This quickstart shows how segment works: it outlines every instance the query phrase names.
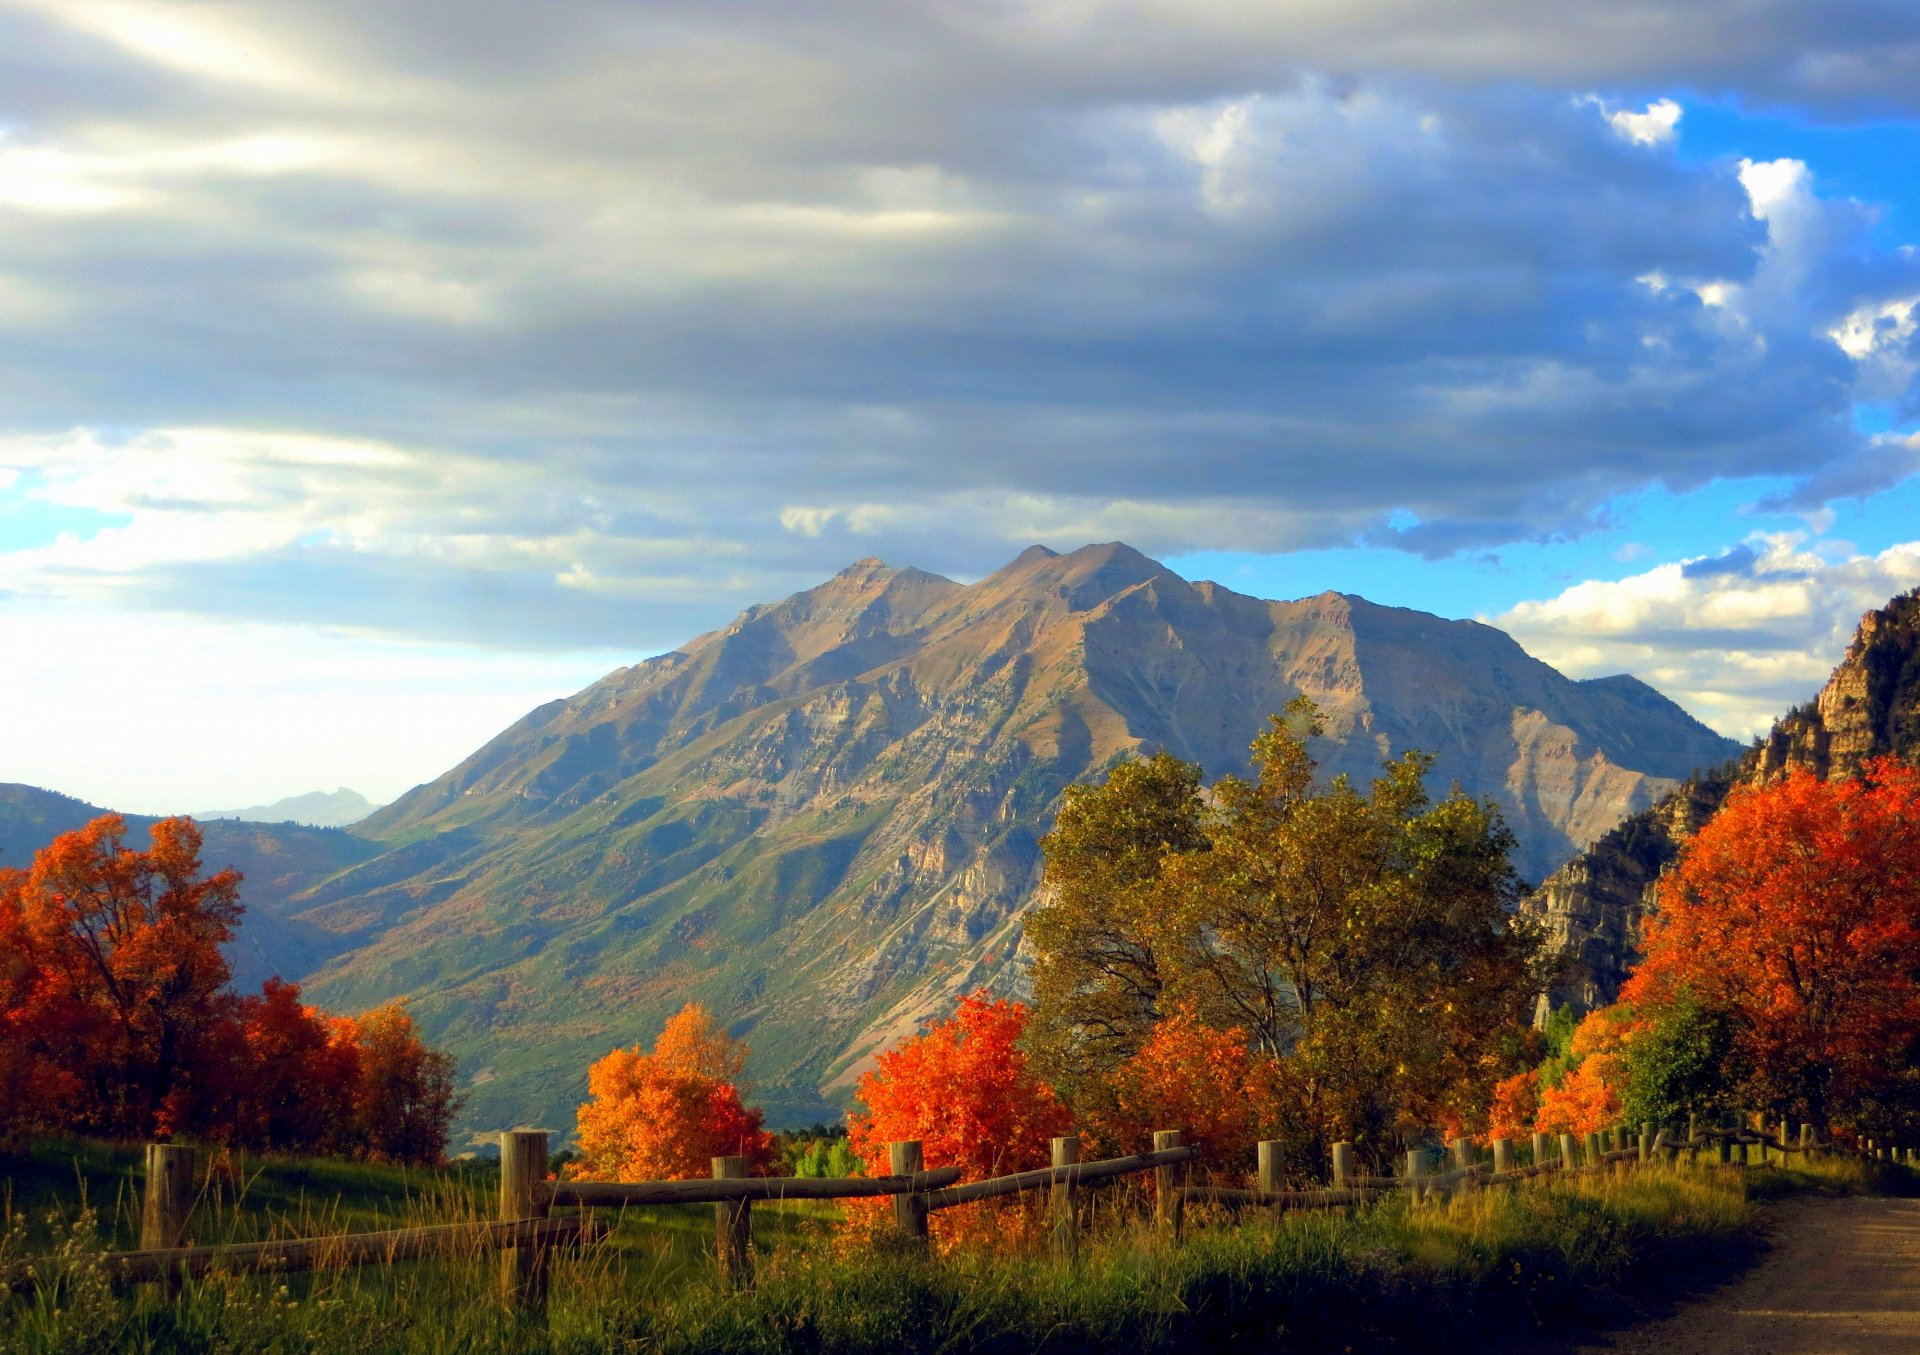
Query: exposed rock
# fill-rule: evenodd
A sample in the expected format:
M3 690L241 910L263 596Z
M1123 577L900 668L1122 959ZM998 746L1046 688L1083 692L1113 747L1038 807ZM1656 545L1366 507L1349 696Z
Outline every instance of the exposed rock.
M1717 811L1735 785L1762 784L1800 768L1822 778L1855 775L1867 759L1889 753L1909 758L1920 756L1920 590L1865 614L1843 660L1813 702L1789 712L1737 762L1693 778L1653 807L1626 819L1549 877L1521 908L1545 922L1549 944L1564 961L1563 976L1542 1004L1571 1004L1584 1011L1613 1000L1639 956L1642 921L1654 905L1659 875L1676 859L1683 844Z
M863 560L817 588L744 613L727 627L535 711L455 768L359 825L394 850L313 892L301 919L342 932L354 948L312 978L315 999L349 1011L407 992L429 1033L494 1075L472 1095L471 1123L566 1122L582 1091L585 1066L612 1045L651 1037L674 1006L698 997L751 1039L762 1099L783 1120L821 1114L877 1051L975 986L1009 982L1039 867L1038 846L1064 787L1137 753L1163 748L1219 774L1247 771L1247 746L1268 715L1302 692L1321 704L1328 734L1315 748L1326 772L1372 777L1384 756L1417 747L1438 755L1432 783L1498 799L1522 841L1522 867L1536 878L1627 813L1654 803L1692 770L1738 750L1631 677L1574 682L1527 655L1502 631L1332 594L1274 603L1186 580L1117 543L1061 555L1036 547L973 586Z

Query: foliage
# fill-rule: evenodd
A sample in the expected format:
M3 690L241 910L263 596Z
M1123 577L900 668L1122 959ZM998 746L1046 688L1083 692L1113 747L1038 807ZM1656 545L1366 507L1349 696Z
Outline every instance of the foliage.
M1692 841L1660 887L1659 910L1647 927L1644 959L1622 997L1653 1010L1691 1000L1725 1016L1734 1050L1747 1071L1746 1095L1809 1123L1851 1125L1870 1107L1879 1107L1920 1040L1920 771L1892 759L1879 759L1852 780L1823 781L1799 770L1768 786L1739 788Z
M1508 859L1514 842L1495 807L1455 792L1435 804L1422 787L1432 759L1412 752L1390 763L1365 794L1342 777L1317 787L1305 740L1318 732L1312 703L1300 700L1253 743L1254 780L1224 777L1202 803L1199 770L1165 756L1119 768L1102 787L1077 787L1044 849L1049 900L1027 930L1036 952L1036 1021L1030 1042L1040 1067L1065 1071L1062 1089L1089 1115L1111 1114L1120 1069L1143 1048L1155 1026L1183 1004L1206 1029L1239 1031L1286 1096L1261 1114L1294 1159L1321 1161L1331 1140L1347 1138L1382 1155L1409 1133L1478 1122L1499 1079L1511 1070L1528 995L1534 990L1537 936L1510 913L1521 887Z
M976 1180L1049 1165L1051 1138L1068 1133L1072 1121L1066 1105L1029 1067L1019 1041L1026 1028L1027 1008L1018 1002L992 999L984 991L964 998L952 1018L931 1023L923 1033L880 1055L873 1070L862 1076L854 1096L864 1109L849 1114L849 1144L872 1175L890 1171L889 1142L920 1140L926 1168L959 1166L965 1180ZM989 1204L944 1211L934 1217L935 1232L945 1239L978 1230L998 1208Z
M1542 1131L1583 1135L1621 1124L1625 1077L1624 1050L1639 1030L1640 1019L1629 1006L1615 1005L1588 1012L1575 1029L1569 1043L1564 1073L1554 1085L1543 1086L1539 1094L1539 1114L1534 1127Z
M1733 1038L1734 1028L1726 1013L1706 1007L1684 992L1663 1009L1656 1010L1625 1046L1623 1117L1628 1124L1677 1124L1697 1114L1703 1123L1720 1123L1727 1113L1736 1109L1732 1089L1744 1083Z
M230 869L201 877L201 832L189 818L155 823L146 852L126 846L124 820L108 814L50 843L25 871L0 871L0 1138L75 1131L143 1139L185 1134L256 1148L311 1149L419 1162L439 1160L456 1104L452 1057L426 1047L401 1006L353 1020L332 1017L300 1002L299 987L271 978L257 995L237 996L228 989L230 971L222 951L242 916L239 875Z
M1150 1145L1150 1134L1157 1128L1181 1128L1186 1142L1202 1148L1205 1162L1216 1168L1249 1163L1262 1128L1260 1107L1273 1099L1262 1082L1273 1073L1273 1061L1253 1059L1244 1032L1236 1029L1221 1030L1204 1025L1187 1005L1174 1010L1155 1026L1142 1048L1115 1071L1111 1079L1114 1108L1099 1126L1116 1151L1139 1151Z
M115 1298L101 1277L99 1235L78 1216L64 1229L58 1270L0 1311L0 1349L30 1355L137 1349L157 1355L214 1350L282 1350L322 1355L460 1350L479 1355L526 1355L613 1350L835 1355L872 1352L1176 1352L1203 1349L1483 1350L1498 1341L1615 1318L1631 1301L1673 1294L1752 1254L1756 1228L1738 1179L1658 1175L1618 1182L1594 1179L1480 1194L1449 1209L1409 1211L1395 1202L1343 1214L1290 1215L1275 1225L1193 1228L1185 1245L1171 1249L1123 1228L1090 1237L1082 1264L1067 1270L1035 1257L974 1250L929 1261L883 1252L775 1251L762 1257L759 1285L743 1294L686 1277L663 1283L657 1252L611 1247L554 1255L549 1327L502 1321L495 1255L311 1274L189 1279L172 1300ZM474 1215L460 1207L413 1209L405 1223L443 1222ZM0 1225L0 1260L17 1256Z
M1046 864L1042 899L1025 920L1025 937L1034 950L1032 977L1034 1004L1029 1042L1037 1066L1055 1086L1080 1103L1099 1093L1106 1075L1141 1049L1161 1014L1162 870L1169 855L1206 851L1199 767L1162 753L1117 765L1102 784L1067 786L1053 830L1041 842Z
M744 1105L735 1082L748 1054L746 1045L720 1027L702 1005L690 1002L668 1021L651 1053L641 1045L612 1051L589 1068L589 1101L581 1105L577 1121L581 1158L571 1166L571 1174L579 1178L629 1181L690 1179L709 1176L714 1156L748 1157L750 1174L770 1175L778 1158L773 1137L763 1129L761 1111Z
M1520 1138L1534 1131L1539 1120L1541 1085L1537 1070L1529 1069L1512 1074L1495 1084L1488 1114L1488 1136L1495 1138Z

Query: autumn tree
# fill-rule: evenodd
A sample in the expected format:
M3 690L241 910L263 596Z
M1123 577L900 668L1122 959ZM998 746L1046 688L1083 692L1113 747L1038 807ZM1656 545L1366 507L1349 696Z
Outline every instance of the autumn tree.
M238 873L229 868L200 879L201 834L190 818L163 819L151 829L151 848L143 852L124 845L125 823L118 815L104 815L39 852L19 891L21 926L41 966L39 1040L56 1060L86 1071L82 1105L75 1108L76 1125L99 1133L145 1136L185 1126L194 1116L195 1072L210 1061L211 1045L234 1017L228 966L221 950L239 920Z
M1206 850L1200 768L1163 753L1117 765L1102 784L1068 786L1053 829L1041 842L1046 864L1041 901L1027 916L1024 935L1034 951L1030 1047L1037 1067L1053 1085L1082 1102L1098 1097L1106 1075L1140 1050L1162 1014L1162 870L1169 856Z
M1216 1029L1201 1022L1188 1005L1172 1010L1154 1027L1142 1047L1111 1073L1112 1107L1095 1120L1115 1152L1136 1152L1147 1146L1154 1129L1179 1128L1187 1143L1200 1147L1208 1165L1229 1169L1249 1164L1263 1128L1271 1128L1275 1088L1269 1083L1276 1065L1253 1054L1243 1029Z
M364 1154L382 1161L433 1162L442 1155L452 1120L461 1102L454 1089L455 1058L449 1053L431 1047L420 1037L405 999L397 999L350 1021L336 1019L335 1045L351 1042L351 1052L328 1051L337 1062L350 1057L358 1069L353 1103L357 1145Z
M889 1171L889 1142L920 1140L927 1168L959 1166L968 1181L1049 1165L1051 1138L1067 1133L1072 1121L1066 1105L1030 1068L1020 1043L1027 1024L1027 1007L980 992L964 998L952 1018L931 1023L921 1034L884 1053L856 1087L855 1098L862 1108L849 1114L849 1144L872 1175ZM983 1220L1003 1212L988 1201L941 1212L934 1220L936 1236L977 1233Z
M0 1136L78 1131L140 1138L185 1133L247 1147L347 1153L416 1162L440 1158L456 1105L453 1057L425 1046L401 1004L349 1021L302 1004L297 986L270 979L257 996L235 996L222 950L241 916L238 873L226 869L202 877L200 832L190 819L165 819L153 827L148 851L126 846L124 820L109 814L39 851L29 870L0 870Z
M1690 1001L1728 1021L1731 1048L1748 1070L1747 1097L1817 1124L1852 1124L1867 1106L1877 1104L1920 1045L1920 771L1891 758L1869 762L1856 779L1825 781L1799 770L1767 786L1738 788L1688 845L1660 886L1657 912L1646 927L1644 960L1623 990L1622 998L1652 1010Z
M702 1005L690 1002L668 1021L651 1052L641 1045L612 1051L588 1069L590 1100L579 1108L578 1123L581 1157L576 1173L592 1179L627 1180L692 1179L709 1175L714 1156L748 1156L753 1174L770 1173L778 1156L773 1136L762 1129L762 1112L743 1104L736 1082L746 1062L747 1046L720 1027Z
M1275 1085L1286 1085L1294 1155L1318 1159L1332 1137L1383 1147L1409 1131L1476 1120L1511 1063L1536 975L1537 937L1512 911L1521 887L1509 860L1514 841L1495 807L1456 792L1435 803L1423 788L1432 758L1411 752L1389 763L1365 793L1343 776L1319 785L1306 741L1319 732L1315 709L1301 699L1254 741L1254 778L1223 777L1199 803L1199 769L1162 758L1081 797L1046 843L1046 880L1056 896L1029 937L1037 950L1035 1056L1048 1068L1080 1062L1106 1084L1173 1005L1185 1003L1210 1030L1241 1030L1253 1052L1277 1065ZM1054 887L1056 855L1067 873ZM1081 920L1095 942L1076 939Z

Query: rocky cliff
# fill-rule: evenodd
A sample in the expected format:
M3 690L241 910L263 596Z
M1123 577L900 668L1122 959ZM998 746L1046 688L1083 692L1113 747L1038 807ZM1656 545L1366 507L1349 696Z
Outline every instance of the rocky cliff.
M1626 677L1576 683L1527 655L1502 631L1332 594L1276 603L1185 580L1130 548L1112 544L1061 555L1037 547L971 586L868 559L812 590L745 612L727 627L534 711L458 766L356 826L389 849L309 893L295 920L330 932L344 951L311 979L315 999L348 1011L406 992L431 1036L454 1047L473 1081L468 1123L569 1122L589 1062L613 1046L651 1037L678 1003L700 998L752 1041L761 1098L783 1120L826 1113L874 1053L975 986L1014 981L1020 918L1037 885L1038 845L1064 787L1141 751L1164 748L1217 774L1246 770L1247 744L1268 715L1302 692L1322 705L1328 734L1315 750L1326 772L1371 776L1386 755L1414 746L1437 754L1434 781L1498 799L1522 841L1522 867L1537 877L1627 814L1655 803L1692 770L1738 751L1645 685Z
M1658 876L1738 784L1760 784L1797 768L1822 777L1854 775L1868 758L1888 754L1920 758L1920 590L1864 615L1844 658L1814 701L1786 714L1738 761L1691 778L1653 807L1630 816L1549 877L1521 908L1545 921L1549 944L1566 961L1563 977L1545 1001L1588 1009L1611 1001L1638 957L1642 921L1653 905Z

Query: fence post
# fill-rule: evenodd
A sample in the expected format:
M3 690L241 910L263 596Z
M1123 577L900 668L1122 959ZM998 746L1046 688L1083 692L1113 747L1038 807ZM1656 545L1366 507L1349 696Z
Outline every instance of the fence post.
M1810 1123L1802 1122L1799 1126L1799 1142L1803 1153L1809 1153L1814 1146L1813 1127Z
M1693 1146L1693 1142L1698 1136L1698 1113L1690 1113L1688 1118L1687 1135L1689 1143L1688 1152L1688 1160L1690 1164L1698 1162L1698 1148Z
M185 1245L188 1222L194 1195L195 1148L171 1144L147 1144L145 1154L145 1178L140 1244L142 1250L169 1249Z
M1512 1142L1510 1138L1500 1137L1492 1140L1491 1148L1492 1154L1492 1170L1496 1176L1510 1172L1513 1166L1512 1155Z
M714 1206L716 1258L722 1282L733 1288L749 1288L753 1278L753 1259L751 1245L751 1200L742 1199L735 1201L717 1201ZM744 1156L716 1156L711 1159L712 1177L717 1180L746 1178L751 1160Z
M1265 1194L1276 1194L1281 1189L1282 1141L1260 1141L1257 1145L1257 1181L1259 1191Z
M1424 1188L1421 1183L1426 1174L1426 1152L1421 1147L1407 1150L1406 1159L1406 1175L1410 1183L1409 1192L1410 1201L1417 1203L1423 1198Z
M547 1175L548 1135L543 1131L507 1131L500 1134L500 1178L498 1217L505 1221L547 1217L550 1203L537 1188ZM529 1242L503 1250L500 1269L501 1290L508 1305L524 1316L543 1316L547 1299L547 1258L545 1245Z
M1559 1137L1560 1155L1562 1167L1568 1170L1576 1168L1579 1164L1579 1156L1576 1137L1570 1132L1562 1132Z
M1544 1167L1552 1153L1552 1137L1547 1133L1535 1131L1532 1135L1532 1146L1533 1164L1537 1167Z
M923 1243L929 1236L926 1194L915 1191L894 1196L894 1216L898 1232L906 1238ZM890 1171L896 1175L908 1176L917 1174L924 1170L923 1146L921 1140L892 1142L888 1144Z
M1184 1165L1177 1164L1155 1168L1155 1220L1157 1229L1177 1242L1182 1235L1184 1219L1184 1198L1180 1193L1185 1173ZM1153 1147L1156 1152L1183 1146L1181 1130L1160 1130L1153 1133Z
M1077 1257L1078 1237L1076 1222L1077 1188L1071 1180L1058 1180L1051 1187L1050 1205L1052 1229L1052 1248L1056 1260L1071 1262ZM1080 1141L1077 1135L1056 1137L1051 1140L1052 1166L1059 1168L1077 1164L1080 1159Z
M1332 1144L1332 1182L1335 1189L1347 1189L1353 1176L1353 1150L1350 1142L1343 1141Z

